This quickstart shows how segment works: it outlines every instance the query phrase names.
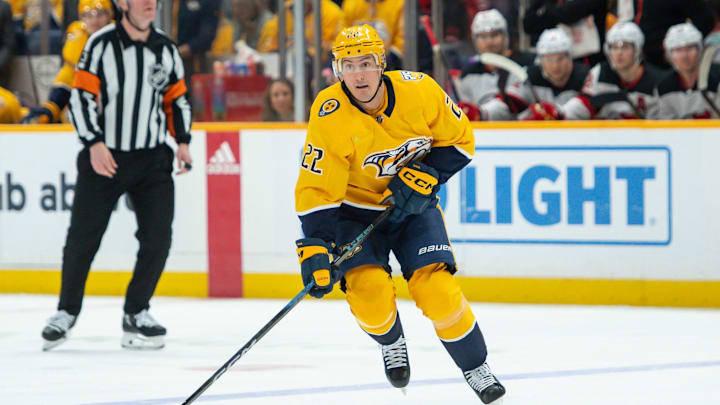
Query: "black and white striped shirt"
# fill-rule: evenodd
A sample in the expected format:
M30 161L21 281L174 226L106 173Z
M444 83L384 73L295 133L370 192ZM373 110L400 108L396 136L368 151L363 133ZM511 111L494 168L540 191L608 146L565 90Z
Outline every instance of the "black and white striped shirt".
M89 146L102 140L110 150L129 151L154 148L165 143L168 133L174 137L178 143L190 143L191 109L186 94L183 64L176 46L169 38L152 26L147 42L132 41L120 23L106 25L88 39L78 64L70 101L70 110L73 123L83 144Z

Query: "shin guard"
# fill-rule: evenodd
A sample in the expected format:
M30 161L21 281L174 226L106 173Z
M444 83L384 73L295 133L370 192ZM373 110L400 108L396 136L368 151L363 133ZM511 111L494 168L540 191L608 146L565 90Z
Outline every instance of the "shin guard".
M471 309L453 275L446 271L446 266L440 262L415 270L409 282L409 289L412 297L425 316L432 320L437 334L445 347L455 362L463 371L475 368L483 364L487 356L487 350L484 340Z
M402 334L402 327L397 312L395 299L396 295L394 284L388 272L380 266L368 265L349 270L345 275L346 298L352 312L361 328L380 344L389 344L395 342Z

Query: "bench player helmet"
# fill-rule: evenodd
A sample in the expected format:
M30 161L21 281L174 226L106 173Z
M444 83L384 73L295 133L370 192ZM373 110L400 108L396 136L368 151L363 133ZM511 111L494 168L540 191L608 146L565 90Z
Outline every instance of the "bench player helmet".
M691 23L681 23L670 27L667 32L664 39L663 44L665 51L669 54L673 49L696 44L701 52L702 48L703 34Z
M111 16L113 11L111 6L110 0L78 0L78 15L81 16L85 13L90 12L94 10L107 10Z
M634 46L636 63L639 64L642 56L642 51L644 44L644 35L640 28L633 22L618 22L607 32L604 47L604 52L609 62L610 58L610 48L612 44L619 42L630 43Z
M538 56L557 53L566 53L570 54L572 46L572 42L569 36L562 30L558 28L544 30L538 40L536 47Z
M473 36L483 33L498 31L502 31L506 36L508 35L507 28L507 22L503 15L497 9L492 9L478 12L473 19L471 26L471 29Z
M372 55L379 67L383 70L386 68L386 58L384 42L374 29L369 25L365 24L360 26L355 26L346 28L341 31L336 38L332 48L333 61L332 62L333 71L336 77L342 76L342 59L345 58L366 55Z

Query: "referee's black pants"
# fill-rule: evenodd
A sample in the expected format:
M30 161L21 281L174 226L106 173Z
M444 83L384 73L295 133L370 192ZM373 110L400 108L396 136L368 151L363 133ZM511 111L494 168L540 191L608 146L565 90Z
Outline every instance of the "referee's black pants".
M63 253L62 280L58 310L64 310L73 315L80 314L86 282L92 261L97 251L113 210L122 194L127 192L135 211L138 229L135 235L139 242L139 249L132 278L127 288L124 312L134 314L147 308L165 265L171 243L172 222L174 213L174 185L171 173L172 169L173 152L168 146L163 145L154 149L125 152L111 151L118 166L115 177L110 178L97 174L91 166L89 149L85 147L79 154L77 160L78 173L69 228Z

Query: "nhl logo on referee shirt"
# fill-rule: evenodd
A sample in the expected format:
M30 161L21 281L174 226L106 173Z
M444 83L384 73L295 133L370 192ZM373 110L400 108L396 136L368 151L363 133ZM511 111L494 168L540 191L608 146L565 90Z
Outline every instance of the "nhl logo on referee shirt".
M229 143L225 140L218 148L209 159L207 166L207 174L240 174L240 165L234 155Z
M162 90L167 84L169 80L169 76L168 71L162 64L156 62L150 69L150 73L148 78L149 82L154 88L158 90Z

